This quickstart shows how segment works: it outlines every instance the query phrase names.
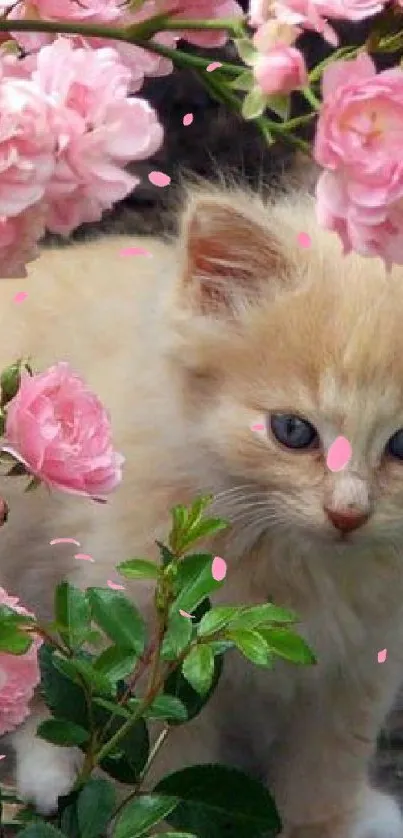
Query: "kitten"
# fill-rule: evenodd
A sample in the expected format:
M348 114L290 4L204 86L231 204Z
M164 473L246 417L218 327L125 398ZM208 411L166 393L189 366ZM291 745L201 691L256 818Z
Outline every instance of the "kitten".
M190 198L178 249L154 240L114 238L46 252L29 270L28 299L17 307L12 301L21 281L3 281L0 285L1 366L24 354L32 354L38 369L60 358L71 361L111 409L116 447L127 456L124 483L106 506L40 491L19 498L16 483L8 479L0 490L10 501L11 515L2 533L1 584L44 617L49 616L53 585L66 573L76 585L105 584L116 563L134 555L155 555L154 539L167 535L169 507L208 490L216 493L215 510L232 521L231 531L210 546L229 563L228 576L219 597L228 603L274 601L299 612L305 637L319 656L316 668L279 663L273 672L255 668L235 654L230 656L218 690L199 718L177 730L156 764L156 776L197 762L220 761L236 765L262 778L274 792L287 838L403 838L403 823L397 804L368 785L367 768L382 723L392 703L403 672L403 346L403 270L395 269L388 277L379 261L342 256L339 240L317 228L312 199L297 193L265 207L257 196L237 190L221 194L213 190ZM72 782L75 755L34 740L35 719L15 734L20 791L46 811ZM353 457L344 470L332 473L326 466L326 451L338 435L345 435L352 445ZM96 563L75 562L71 546L48 546L52 537L76 537ZM121 248L135 244L151 249L153 258L119 256ZM144 583L131 587L138 604L147 611L150 593ZM311 247L302 249L297 238L301 230L311 235ZM380 666L376 653L387 648L387 661ZM251 430L255 422L265 422L266 432Z

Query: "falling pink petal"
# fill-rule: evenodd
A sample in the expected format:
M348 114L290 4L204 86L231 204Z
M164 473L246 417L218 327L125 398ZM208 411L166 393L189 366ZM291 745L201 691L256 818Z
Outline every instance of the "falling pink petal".
M146 249L141 247L129 247L122 249L118 254L123 257L134 256L144 256L151 257L152 253Z
M18 292L14 297L14 302L16 303L20 303L24 301L28 296L28 292L24 291L20 291L22 292Z
M122 585L114 582L111 580L107 580L107 586L113 590L125 590L125 586Z
M347 438L339 435L334 441L329 448L326 461L328 467L332 472L337 472L345 468L352 456L352 448L350 443Z
M179 609L179 613L183 616L192 619L193 617L193 615L183 610Z
M188 126L192 124L194 117L192 113L187 113L183 118L183 125L187 127Z
M211 63L206 67L206 71L209 72L213 72L214 70L219 68L222 67L222 63L217 61Z
M302 247L304 248L308 248L311 246L312 242L311 238L308 233L304 232L300 232L297 237L298 244Z
M76 559L81 560L94 562L95 561L93 557L91 555L83 553L78 553L73 557Z
M6 758L6 754L0 754L0 760L2 760Z
M160 171L151 171L148 176L149 181L154 185L158 187L165 187L169 185L171 181L170 176Z
M218 556L213 559L212 566L212 575L215 581L221 581L225 578L227 570L227 565L224 559Z
M251 426L251 430L255 432L265 431L265 427L264 423L260 422L256 422L252 425Z
M386 648L378 652L378 657L377 655L378 663L383 663L386 661L387 657L387 650Z
M72 538L57 538L50 541L50 545L53 545L61 543L71 543L76 545L77 546L82 546L79 544L81 543L76 540Z

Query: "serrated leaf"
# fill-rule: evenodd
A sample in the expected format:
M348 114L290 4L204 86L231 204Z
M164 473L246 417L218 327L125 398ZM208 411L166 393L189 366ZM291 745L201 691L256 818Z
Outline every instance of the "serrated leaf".
M165 777L157 786L155 791L161 794L176 795L180 802L176 809L168 815L167 820L174 828L192 831L200 838L221 838L233 835L237 838L254 838L274 836L279 833L281 826L275 804L266 788L258 781L238 770L221 765L200 765L190 767Z
M249 629L231 630L226 631L226 637L235 644L238 650L248 659L257 665L267 667L271 667L272 663L272 656L267 642L258 631Z
M39 651L39 659L41 674L41 691L47 705L54 715L70 720L88 729L89 724L88 715L88 710L84 692L81 686L74 683L55 667L54 660L55 653L48 644L43 644Z
M37 735L42 738L51 743L57 745L69 747L82 745L88 741L89 735L88 731L76 724L70 721L58 718L56 719L47 719L40 724L37 730Z
M242 612L242 607L236 606L218 606L211 609L201 620L198 626L197 631L199 638L216 632L227 626L229 622Z
M53 663L56 669L79 686L84 681L88 688L97 694L110 696L112 691L111 683L103 673L96 670L91 662L81 659L76 658L65 659L56 652L53 659Z
M212 576L211 568L213 559L211 554L192 554L183 559L178 566L178 573L175 583L175 590L178 591L176 598L170 610L170 613L177 612L183 609L189 613L193 613L197 606L211 593L223 586L223 581L218 582Z
M202 696L192 687L184 677L180 666L166 679L164 687L164 694L172 695L180 699L186 709L188 721L196 717L211 698L217 686L223 671L223 660L221 656L214 659L214 673L212 683L208 692ZM175 725L177 723L171 720L171 724Z
M192 637L193 629L191 621L183 616L177 611L169 615L168 626L163 642L161 650L161 656L163 660L176 660L190 642Z
M230 621L231 628L249 628L253 629L262 625L293 623L299 622L296 614L290 610L275 606L271 602L259 605L239 608L239 615L234 615L234 619Z
M263 114L266 108L267 96L262 92L260 88L255 87L244 98L242 105L242 115L245 120L251 120L257 118Z
M209 518L200 521L190 528L180 540L180 546L182 551L186 550L191 545L202 539L206 538L228 527L228 524L224 520L216 518Z
M305 640L299 635L287 629L277 628L261 628L259 632L269 646L270 651L281 657L294 663L307 665L316 663L317 659Z
M107 834L107 828L109 824L116 805L116 795L115 790L111 784L104 778L96 778L92 777L87 782L80 794L77 801L77 816L80 833L81 838L97 838L102 835Z
M255 61L258 56L258 52L254 46L252 40L247 38L242 38L240 39L235 39L234 42L239 55L243 62L248 65L253 65Z
M145 717L151 719L159 719L169 721L183 722L187 721L188 717L187 711L185 706L179 699L174 696L164 694L157 697L145 714Z
M88 588L87 594L94 620L118 647L132 651L139 655L143 654L146 636L146 631L144 621L135 606L122 593L102 588Z
M86 639L91 625L91 617L89 604L84 593L79 589L64 580L56 587L54 608L56 621L59 625L59 634L71 649L76 650L80 648Z
M137 655L133 652L129 652L116 646L111 646L104 651L93 663L94 669L103 675L113 684L123 679L133 671L137 661Z
M158 579L159 571L158 565L148 560L135 558L121 563L117 567L118 572L124 577L130 579Z
M182 665L182 673L191 686L201 695L205 695L210 688L213 680L214 670L214 656L211 648L207 645L201 645L192 650L185 658Z
M124 808L115 825L114 834L114 838L141 838L146 835L150 828L164 820L173 810L177 804L177 800L175 796L168 796L157 794L147 794L133 800Z

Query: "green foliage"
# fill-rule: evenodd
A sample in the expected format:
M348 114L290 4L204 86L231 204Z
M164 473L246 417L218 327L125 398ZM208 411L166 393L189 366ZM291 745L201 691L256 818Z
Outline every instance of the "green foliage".
M45 627L5 606L0 606L0 650L24 655L32 641L31 633L37 628L46 639L40 650L41 691L52 716L38 726L38 736L56 745L79 748L86 757L72 792L59 799L57 817L43 819L30 807L23 808L19 817L22 838L128 838L228 838L229 833L241 838L271 838L279 833L280 825L276 807L268 791L260 783L237 770L218 765L193 766L164 778L154 790L144 790L150 766L174 727L188 722L199 714L214 693L222 673L226 650L235 649L256 666L272 667L276 656L297 664L313 664L316 659L303 638L295 632L296 615L269 602L257 605L212 605L210 598L225 584L212 579L213 553L186 553L196 542L210 538L226 526L221 520L205 516L210 498L200 498L189 508L180 505L172 511L173 525L167 544L159 544L160 564L137 558L120 563L119 572L128 579L151 580L155 583L155 621L150 635L141 613L124 593L95 586L83 592L66 581L57 586L54 599L54 620ZM113 780L127 787L118 803ZM192 619L180 615L181 610L191 613Z

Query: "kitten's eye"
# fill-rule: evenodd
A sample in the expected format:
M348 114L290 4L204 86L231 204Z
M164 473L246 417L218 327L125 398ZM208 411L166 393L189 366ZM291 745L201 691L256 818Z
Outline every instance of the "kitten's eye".
M396 458L403 460L403 429L400 429L390 438L386 446L386 453Z
M311 423L295 415L287 414L272 414L270 417L270 427L274 436L280 443L289 448L294 449L301 449L315 447L318 443L319 439L317 431Z

